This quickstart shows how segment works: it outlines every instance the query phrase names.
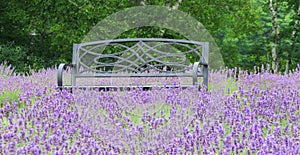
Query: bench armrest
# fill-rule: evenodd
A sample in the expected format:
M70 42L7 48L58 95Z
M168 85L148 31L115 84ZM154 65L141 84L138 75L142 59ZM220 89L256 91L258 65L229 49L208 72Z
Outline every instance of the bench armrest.
M57 83L59 88L62 89L63 84L62 80L63 74L63 70L67 67L72 67L73 69L74 65L72 64L67 64L61 63L63 64L60 64L58 68L57 79Z
M208 64L204 58L205 57L201 57L200 61L199 62L195 62L193 65L193 85L195 85L196 84L198 80L197 81L198 75L198 69L199 65L203 65L202 69L203 77L203 84L206 88L207 90L208 86Z
M200 64L205 66L206 65L207 67L208 63L203 56L201 56L200 63Z
M195 62L193 65L193 85L195 85L196 84L198 80L197 81L198 75L198 69L200 62Z
M200 62L201 65L203 65L202 69L203 75L204 76L203 79L203 84L206 88L208 91L208 62L202 55Z

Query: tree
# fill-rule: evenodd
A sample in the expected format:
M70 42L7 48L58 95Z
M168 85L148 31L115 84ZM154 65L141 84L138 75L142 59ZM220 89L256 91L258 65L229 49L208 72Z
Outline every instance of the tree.
M99 21L115 11L123 9L132 6L132 3L124 0L122 1L91 1L87 0L79 1L59 1L49 0L43 1L39 0L23 1L12 0L4 3L2 8L0 10L1 14L0 19L0 43L5 44L9 42L13 42L17 45L21 45L26 47L30 50L26 54L28 57L27 65L40 64L35 68L49 67L61 62L70 62L72 53L72 43L80 43L82 37ZM33 36L29 35L32 32L38 35Z
M272 67L273 71L277 72L279 67L279 64L278 51L277 47L280 46L280 40L278 24L277 17L277 0L269 0L269 8L272 19L272 32L273 38L271 42L272 46L271 48L272 60Z
M298 35L299 27L300 6L299 2L291 0L289 1L285 1L269 0L269 6L270 14L272 18L272 37L271 41L272 47L271 46L272 60L272 68L274 71L283 70L283 64L285 61L285 73L288 73L290 66L292 62L292 53L295 53L296 49L297 33Z
M290 0L286 1L280 0L256 0L252 1L244 0L208 0L194 1L172 0L160 1L162 0L129 0L107 1L85 0L80 1L76 0L68 1L41 0L23 1L12 0L2 3L0 10L0 43L5 44L9 42L14 42L16 46L24 46L25 51L27 56L25 61L27 65L36 66L36 68L49 67L61 62L70 62L72 53L72 44L81 42L83 37L100 21L112 14L129 7L144 5L159 5L166 6L171 10L179 10L189 14L203 24L210 33L215 39L221 49L223 58L226 66L230 67L241 67L245 69L251 69L255 65L259 65L263 63L274 63L274 70L282 70L281 64L286 64L284 68L293 68L300 58L296 53L299 48L299 32L299 0ZM131 30L120 35L120 37L168 37L181 38L184 37L170 30L152 27L145 27ZM36 32L36 36L28 35L32 32Z
M300 1L298 5L298 9L295 19L294 26L291 36L291 43L290 41L291 50L289 50L288 55L288 57L286 62L285 73L287 74L290 68L290 67L292 60L292 56L291 56L294 52L295 54L296 49L296 45L297 35L299 32L299 28L300 12Z

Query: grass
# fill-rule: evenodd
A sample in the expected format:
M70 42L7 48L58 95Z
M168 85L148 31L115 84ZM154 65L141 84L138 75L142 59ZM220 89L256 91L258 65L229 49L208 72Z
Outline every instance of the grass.
M0 96L0 108L4 106L5 106L6 102L12 103L14 102L18 102L19 93L20 95L21 91L19 90L3 90Z

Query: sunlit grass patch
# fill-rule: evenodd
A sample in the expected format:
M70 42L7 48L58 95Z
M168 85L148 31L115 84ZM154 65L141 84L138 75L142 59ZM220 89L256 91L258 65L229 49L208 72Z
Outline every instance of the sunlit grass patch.
M16 102L18 101L18 97L21 92L20 90L4 90L1 92L0 99L0 107L2 107L5 102L10 102L8 103Z

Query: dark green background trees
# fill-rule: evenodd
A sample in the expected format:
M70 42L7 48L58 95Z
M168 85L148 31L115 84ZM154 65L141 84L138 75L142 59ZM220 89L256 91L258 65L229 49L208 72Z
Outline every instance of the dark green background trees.
M285 71L286 69L295 68L300 59L299 27L299 0L290 0L286 1L280 0L210 0L170 0L166 1L156 0L111 0L107 1L101 0L66 0L62 1L48 0L38 0L24 1L14 0L6 1L2 0L0 10L0 61L7 61L14 66L18 72L25 72L31 69L40 69L44 67L52 67L57 64L63 62L70 62L72 53L72 44L81 42L83 38L99 21L112 14L129 7L145 5L161 5L169 7L171 9L177 9L187 13L196 19L204 25L212 35L220 48L226 66L231 67L240 67L248 70L252 70L254 66L260 66L263 64L276 64L275 68L279 71ZM121 37L131 36L160 37L181 37L176 34L172 35L171 31L161 34L160 28L150 27L136 29L125 33ZM271 52L276 46L276 60ZM277 24L278 32L275 33L274 28ZM276 11L275 15L271 10ZM276 16L276 23L273 23Z

